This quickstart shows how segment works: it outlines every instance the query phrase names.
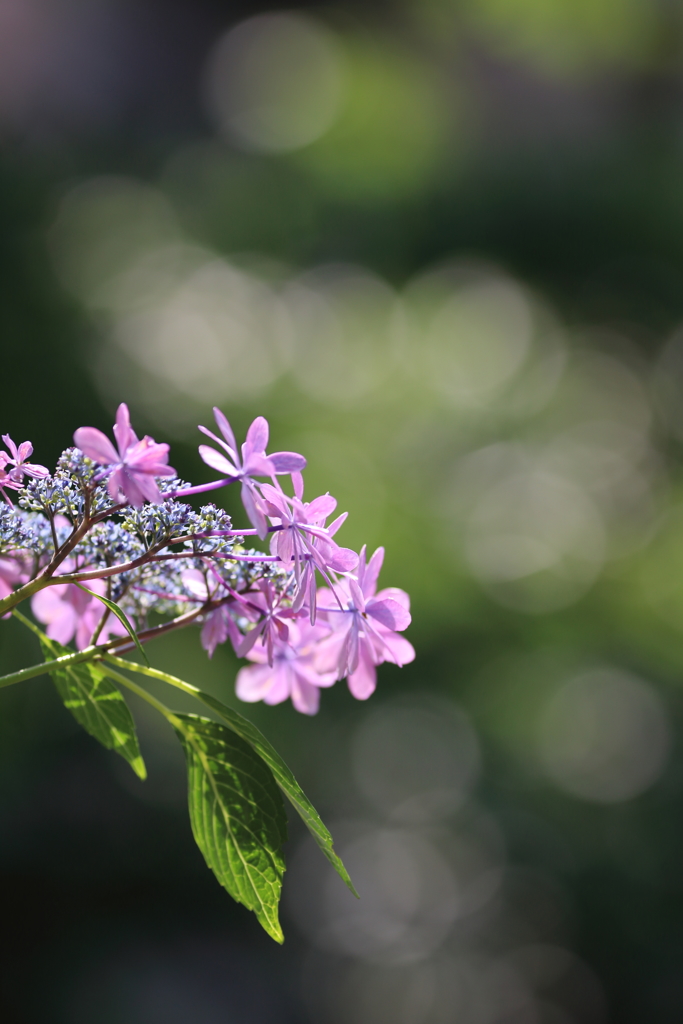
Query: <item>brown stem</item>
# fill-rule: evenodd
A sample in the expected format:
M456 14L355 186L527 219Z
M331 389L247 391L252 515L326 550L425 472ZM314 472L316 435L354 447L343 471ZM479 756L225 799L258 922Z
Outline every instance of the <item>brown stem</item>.
M211 608L211 604L205 604L170 621L137 633L138 639L143 643L176 629L183 628L193 622L198 616ZM109 649L116 648L120 650L134 649L135 645L128 636L108 642L105 646Z

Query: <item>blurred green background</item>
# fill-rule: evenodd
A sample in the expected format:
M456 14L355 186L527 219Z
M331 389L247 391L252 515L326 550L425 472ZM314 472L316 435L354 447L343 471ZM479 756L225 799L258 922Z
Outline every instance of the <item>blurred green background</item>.
M1 1021L5 1024L671 1024L683 1018L683 470L683 5L674 0L412 0L289 7L204 0L0 0L0 307L3 338L3 430L34 443L37 461L51 465L80 424L109 429L117 403L128 401L137 428L172 443L172 465L196 483L209 478L195 448L218 403L241 434L257 413L270 420L272 447L307 455L307 497L330 490L350 514L339 540L388 549L382 581L412 593L414 665L380 668L378 691L366 705L353 701L343 683L324 693L320 716L307 720L287 707L245 709L284 755L334 831L363 899L356 905L292 821L283 913L287 943L278 949L220 889L194 847L186 814L182 754L164 726L135 706L150 779L143 785L72 723L46 679L2 692L0 722ZM232 702L236 660L224 648L208 663L194 630L152 646L151 660ZM5 672L39 657L34 642L9 621L0 634Z

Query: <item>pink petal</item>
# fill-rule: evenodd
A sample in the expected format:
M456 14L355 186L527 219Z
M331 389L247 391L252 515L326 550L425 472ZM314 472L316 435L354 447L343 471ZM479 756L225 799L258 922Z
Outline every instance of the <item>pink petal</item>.
M78 620L75 610L64 602L62 612L59 617L54 619L48 624L46 632L48 637L55 640L59 643L66 644L71 640L75 633Z
M198 425L198 429L224 449L236 466L240 465L239 459L237 454L225 441L210 430L202 425Z
M262 540L266 538L268 531L268 525L264 514L260 507L258 499L258 495L254 493L253 486L248 481L244 481L241 490L241 499L249 520Z
M294 542L293 531L289 528L274 534L274 553L277 554L284 563L291 563L294 559Z
M359 651L359 644L358 629L356 623L352 619L350 627L345 637L340 651L338 671L339 679L353 672L358 667Z
M0 579L10 583L15 583L20 581L22 574L19 564L13 558L8 558L0 557Z
M348 517L348 512L344 512L337 517L327 528L327 531L330 536L334 536L334 535L339 529L343 524Z
M291 690L289 679L290 673L286 666L276 666L276 673L275 682L268 694L264 698L264 703L270 705L274 705L284 702L290 695Z
M280 616L273 619L278 639L284 643L288 642L290 633L288 625L287 625ZM293 615L292 609L286 609L284 614L287 613Z
M377 600L391 599L399 603L402 607L408 611L410 611L410 598L408 594L401 589L393 587L383 588L376 596Z
M147 501L159 504L163 500L157 484L153 476L143 472L130 471L128 475L129 479L134 480L137 487ZM132 504L138 504L131 497Z
M309 715L314 715L318 712L320 700L320 691L318 687L313 685L301 676L295 670L291 696L293 705L298 712Z
M120 462L119 456L111 442L99 429L91 427L81 427L74 432L74 443L86 456L101 465L108 465Z
M299 454L291 452L278 452L267 457L273 467L275 472L279 474L286 473L298 473L306 467L306 459ZM301 497L301 495L296 496Z
M227 419L220 409L214 406L213 411L216 422L228 445L232 450L236 459L238 450L234 434Z
M168 466L168 456L170 448L168 444L158 444L147 434L142 440L129 447L125 456L124 463L132 469L152 474L167 475L172 475L174 471Z
M251 453L245 459L243 466L243 473L253 476L264 476L273 477L273 468L269 458L260 453Z
M311 523L322 521L334 511L337 505L337 500L329 494L325 494L315 499L306 505L307 520Z
M25 462L29 458L33 451L33 445L28 440L20 444L18 448L17 461L21 463Z
M376 669L371 659L364 653L360 659L357 669L348 676L347 680L347 684L352 695L359 700L365 700L369 698L376 688Z
M208 594L206 580L200 571L195 569L185 570L181 575L182 583L192 596L203 602L208 599Z
M332 557L328 563L331 568L338 572L348 572L353 570L358 564L358 555L350 549L336 546Z
M125 403L121 403L117 409L116 420L113 430L118 446L121 458L124 457L129 447L137 442L137 438L130 425L130 419L128 407Z
M76 630L76 645L77 649L81 650L88 646L94 633L96 627L104 612L104 607L101 612L97 609L90 610L79 619Z
M294 471L291 475L292 483L295 495L300 502L302 500L304 492L304 482L302 473Z
M361 612L365 611L365 601L360 587L355 579L349 579L347 582L354 606Z
M228 613L226 615L228 635L234 650L238 646L241 641L241 634L232 616Z
M140 507L144 504L145 496L134 476L127 472L125 467L121 467L112 474L109 483L109 492L112 497L113 485L115 483L119 491L123 493L126 500L136 507Z
M200 445L198 449L200 456L205 463L223 475L230 476L236 476L238 471L223 455L207 445Z
M261 622L246 634L239 645L236 649L236 653L238 657L244 657L248 656L250 652L255 645L262 633L265 621Z
M213 656L216 646L225 642L228 637L228 627L222 608L217 608L207 616L202 628L201 637L201 644L208 654L209 658Z
M407 628L411 621L411 615L403 606L396 601L389 599L379 600L375 598L369 601L366 608L367 614L371 616L387 628L391 630L401 631Z
M380 629L379 634L384 644L385 649L383 653L382 660L391 661L397 665L402 666L411 662L415 659L415 650L408 640L396 633Z
M383 547L379 547L373 554L368 563L363 577L362 586L365 595L367 599L375 594L378 577L382 567L384 558L385 552Z
M266 665L250 665L239 670L236 679L236 694L239 699L246 702L254 702L264 699L277 682L276 675L277 669ZM286 696L281 699L286 699Z
M17 447L9 435L2 435L2 439L6 446L9 450L11 454L14 461L19 461L19 459Z
M260 485L261 492L266 500L273 506L273 515L288 520L291 518L289 507L286 497L282 492L268 483Z
M63 615L66 606L64 598L67 592L67 585L58 585L45 588L34 595L31 599L31 609L38 620L44 623L49 623Z
M39 479L48 477L50 474L49 470L45 467L39 464L24 463L22 466L23 471L28 475L34 478Z
M251 454L264 454L268 443L269 431L268 424L264 417L258 416L252 423L247 431L246 440L242 448L243 462L244 464Z
M319 672L312 666L300 662L295 665L295 672L301 677L312 685L319 687L327 688L332 686L338 681L336 671L332 670L325 672Z
M104 606L91 597L86 591L72 584L68 584L66 591L65 599L74 609L76 614L79 618L85 614L89 608L99 609L99 615L104 611Z
M107 487L109 495L113 502L118 503L122 500L127 500L125 494L122 493L122 483L124 475L123 467L119 467L110 475Z

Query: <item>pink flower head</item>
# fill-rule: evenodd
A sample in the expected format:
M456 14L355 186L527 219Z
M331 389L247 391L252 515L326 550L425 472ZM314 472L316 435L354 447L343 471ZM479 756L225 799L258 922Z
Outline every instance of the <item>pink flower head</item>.
M256 585L257 589L236 596L247 615L254 612L261 617L254 627L242 639L236 648L236 652L239 657L246 657L259 638L267 650L269 666L273 666L274 646L277 641L288 642L290 620L296 617L296 612L291 608L282 607L282 597L270 581L261 578Z
M366 565L366 546L361 551L356 579L349 577L341 580L338 586L340 599L345 608L337 610L332 601L324 614L333 631L328 641L321 645L318 654L318 667L323 671L330 670L334 664L338 679L347 677L349 688L354 697L363 700L368 698L376 687L376 666L387 660L402 666L415 658L414 648L405 638L398 636L411 622L409 595L397 588L387 588L376 594L377 580L384 556L384 548L378 548ZM333 597L329 592L321 591L319 601Z
M11 454L0 452L0 487L8 487L16 490L22 488L24 475L39 479L49 477L49 470L44 466L27 462L33 451L33 445L28 441L24 441L17 447L9 435L2 435L2 439ZM12 465L12 469L8 471L6 467Z
M222 439L203 426L198 427L202 432L211 438L224 449L228 457L206 445L199 445L199 454L207 465L230 478L242 481L241 497L248 517L261 539L266 537L268 528L257 483L251 478L255 476L267 476L273 478L278 474L299 473L306 465L306 459L297 453L283 452L266 455L269 433L268 422L262 417L257 417L250 426L240 456L234 435L227 418L218 408L214 407L214 417L224 439Z
M255 702L261 700L271 705L283 702L290 696L297 711L310 715L316 714L319 706L320 688L332 686L336 680L335 671L319 672L316 666L316 651L318 642L328 631L322 624L313 626L307 622L292 622L289 626L287 641L276 637L274 641L272 665L268 663L268 650L261 644L255 645L246 656L255 664L243 668L238 672L236 683L236 695L245 702Z
M12 557L0 557L0 599L3 599L11 593L15 585L27 582L29 578L27 573L25 573L19 561ZM3 618L10 618L12 613L8 612Z
M29 577L24 573L20 564L15 558L9 557L0 557L0 599L3 599L9 595L16 584L26 582Z
M308 503L302 502L303 484L299 473L293 476L296 492L295 498L288 498L282 491L265 483L261 488L265 501L266 509L274 525L280 528L271 537L271 553L278 556L284 564L294 570L298 588L293 607L299 609L307 597L310 603L312 623L315 618L316 597L315 586L315 567L327 578L327 571L349 572L358 564L358 555L349 549L340 547L332 538L348 515L343 513L326 528L325 521L336 508L337 500L328 494L323 495Z
M75 635L77 648L81 650L89 645L92 637L106 609L101 602L73 584L58 584L47 587L35 594L31 600L32 611L38 620L47 625L47 636L61 644L68 644ZM128 636L124 626L110 613L99 635L99 641L104 642L111 636ZM106 584L103 579L88 580L87 587L97 594L106 595ZM65 571L71 571L73 566L69 567L68 560L64 564Z
M226 605L220 605L205 613L201 635L201 643L211 659L217 646L230 638L236 648L243 638L230 614ZM195 600L204 603L213 599L216 595L207 585L205 577L199 570L191 569L182 573L183 584Z
M129 409L125 403L121 403L118 408L114 430L118 451L114 447L108 437L99 430L92 427L81 427L74 432L74 442L83 453L97 463L112 468L107 490L115 503L126 501L139 508L146 500L157 503L163 501L154 477L161 476L175 476L175 470L167 464L169 448L168 444L157 444L149 435L139 440L130 425Z

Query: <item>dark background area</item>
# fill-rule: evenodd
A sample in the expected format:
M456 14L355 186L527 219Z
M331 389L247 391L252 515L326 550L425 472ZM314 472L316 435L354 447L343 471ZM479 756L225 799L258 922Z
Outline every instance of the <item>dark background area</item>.
M118 227L116 211L68 205L86 183L105 182L104 196L147 188L173 211L175 238L277 287L318 267L356 266L412 303L412 284L430 267L483 267L489 279L511 281L534 310L552 310L569 369L540 411L510 414L505 387L492 386L478 406L419 382L430 355L419 340L394 343L404 353L385 378L371 360L381 329L371 325L341 367L358 369L358 397L307 371L307 348L248 392L228 383L220 403L240 432L262 412L270 421L274 448L303 450L321 493L328 488L351 510L346 544L386 543L384 582L414 594L411 636L419 657L401 671L382 668L378 693L367 706L353 702L343 683L324 694L321 715L304 720L289 707L246 709L289 762L326 821L378 821L357 758L359 734L383 704L430 711L429 700L448 702L476 736L481 768L451 818L428 825L447 865L454 837L471 836L487 821L486 851L498 844L498 894L431 947L405 960L411 995L392 1005L393 972L405 962L377 949L367 956L317 939L305 921L308 853L297 853L283 913L287 941L281 950L243 908L231 903L194 848L186 812L182 755L139 707L134 708L151 777L144 788L67 716L47 679L38 679L0 694L0 1018L4 1024L673 1024L683 1015L683 524L680 518L683 358L675 334L683 321L683 8L677 3L601 0L585 7L565 0L301 5L298 9L353 53L364 52L356 110L306 144L256 147L220 125L207 96L207 58L229 29L262 12L290 12L289 5L0 0L0 321L3 341L2 428L19 441L30 438L39 462L51 465L83 424L109 429L117 402L130 403L139 429L173 442L171 460L182 477L205 480L192 421L209 423L215 390L183 387L115 340L125 317L115 302L78 283ZM458 503L468 499L468 454L503 446L543 453L582 425L624 420L625 447L644 445L622 479L646 480L649 505L633 527L625 509L638 489L585 491L621 553L592 571L558 565L530 596L473 551L482 520ZM667 730L660 767L622 796L600 796L600 757L578 782L536 753L539 708L568 680L605 668L638 680ZM162 667L237 703L232 691L237 661L226 649L209 664L194 632L158 642L149 656ZM38 659L40 653L14 621L0 631L4 672ZM583 460L596 478L609 476L608 444L587 435L572 465ZM609 711L576 721L597 751L612 750ZM112 265L135 267L135 245L111 242ZM306 845L295 821L287 856ZM633 406L650 410L637 439ZM397 81L423 106L408 111ZM583 559L580 528L568 558ZM310 874L311 892L330 883Z

